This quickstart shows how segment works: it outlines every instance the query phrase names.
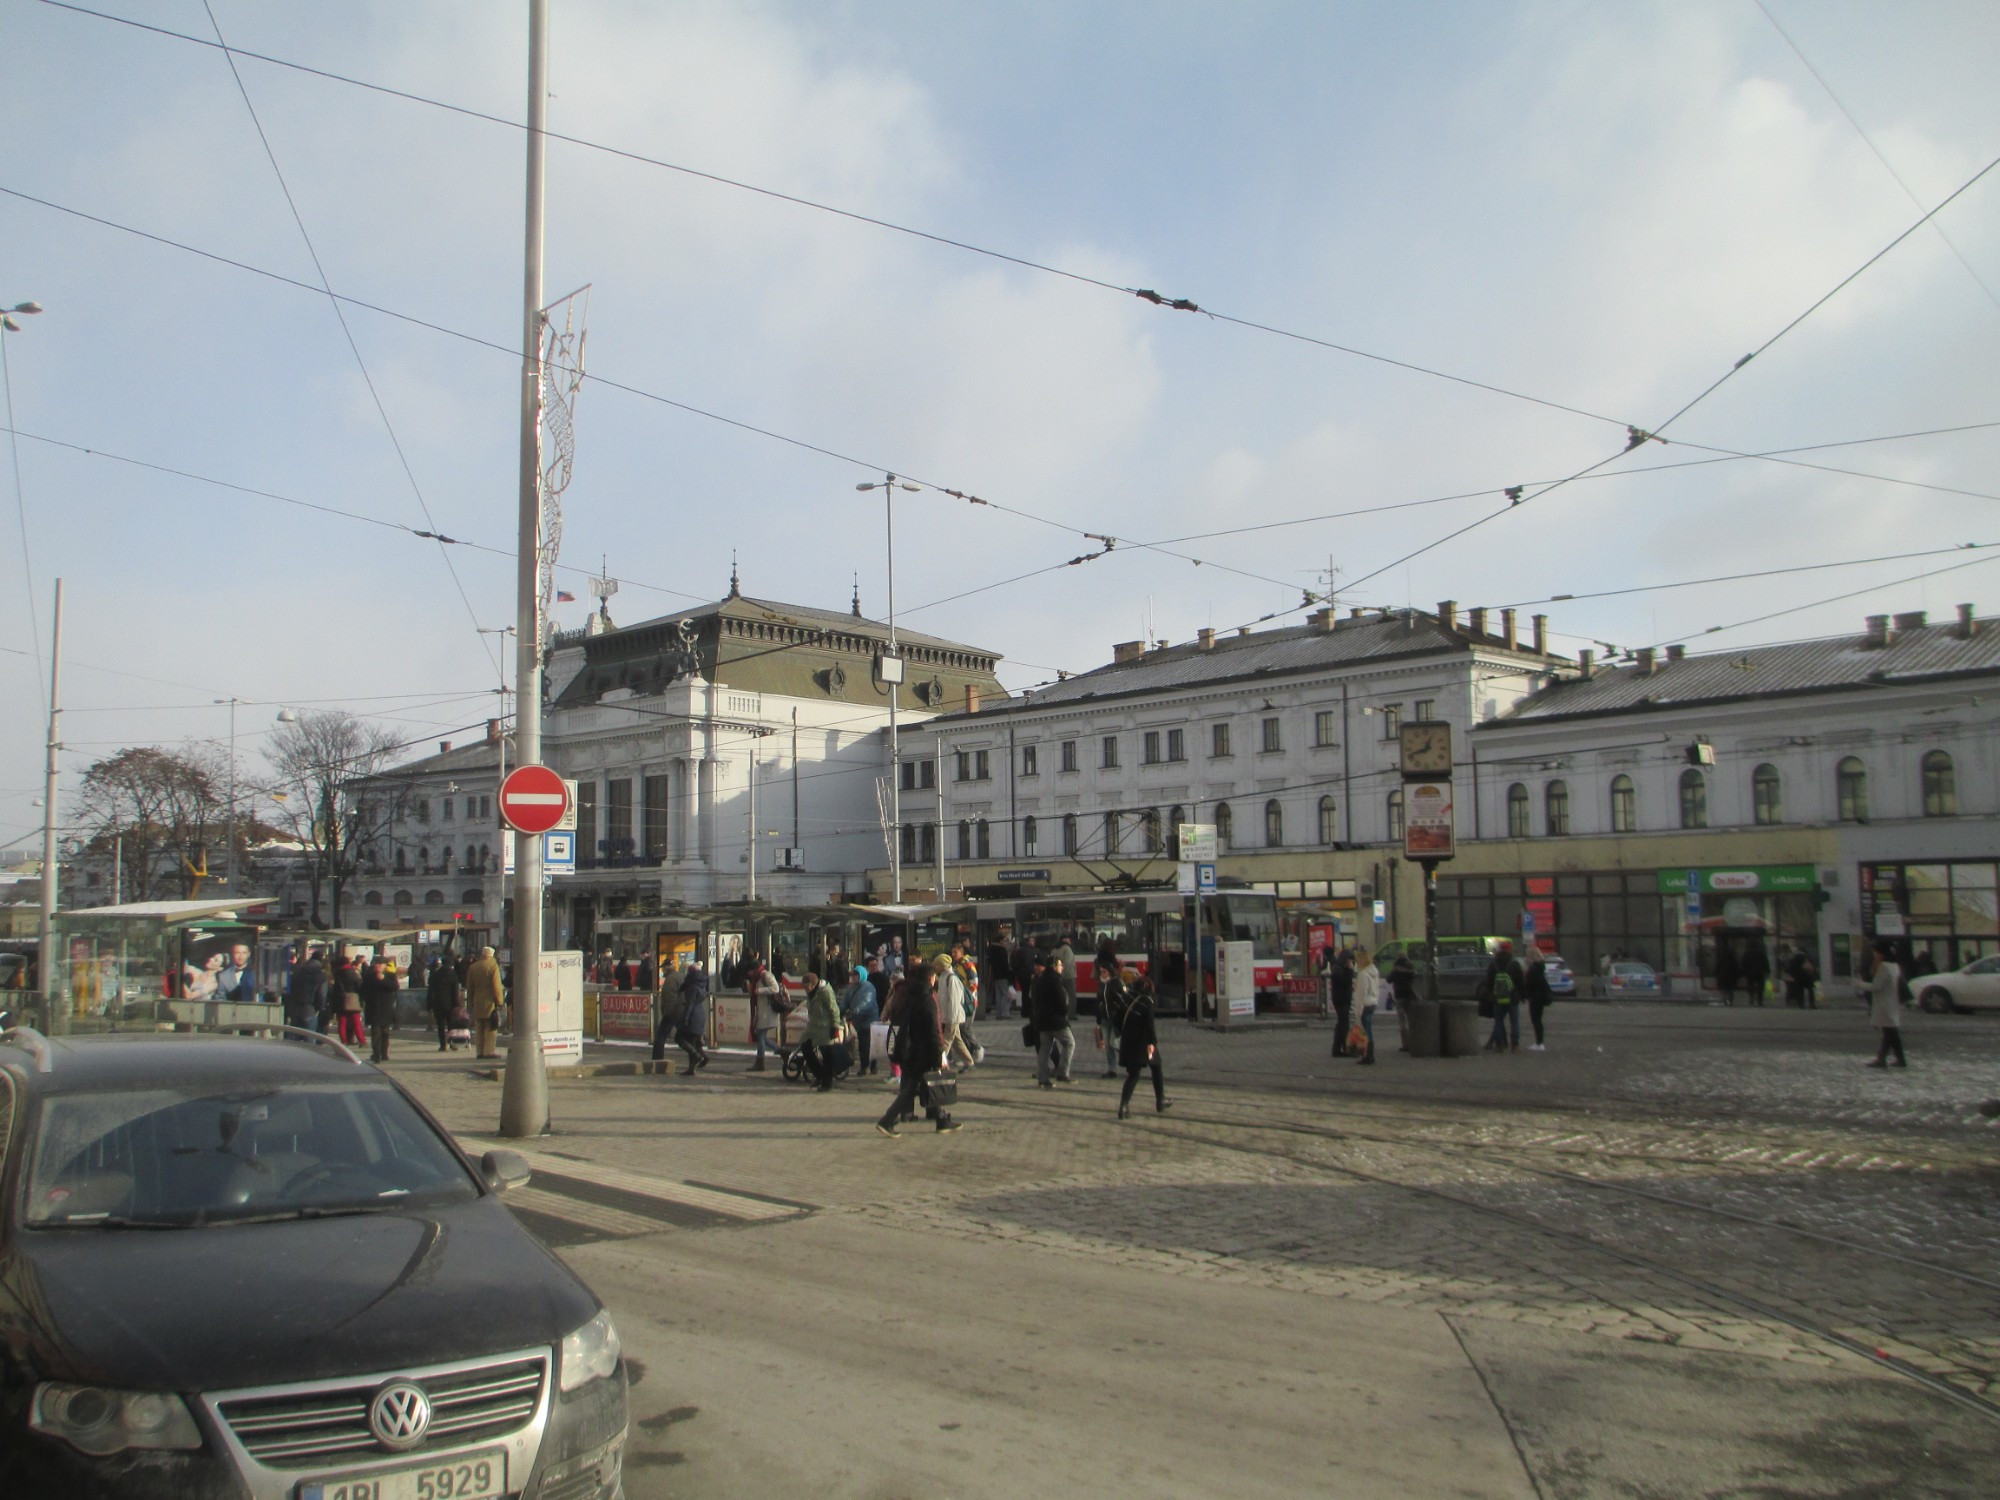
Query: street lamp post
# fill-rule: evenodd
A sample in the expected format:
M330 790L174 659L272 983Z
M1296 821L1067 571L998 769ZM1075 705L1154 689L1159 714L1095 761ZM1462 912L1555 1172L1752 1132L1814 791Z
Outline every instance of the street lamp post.
M44 798L43 856L38 953L43 1001L43 1023L51 1032L69 1028L57 1024L57 965L54 941L54 917L57 909L59 868L56 830L59 786L61 644L63 612L63 579L55 579Z
M898 708L905 674L896 638L893 571L893 495L897 488L913 492L922 488L917 484L899 479L892 473L886 473L882 481L856 484L857 492L882 491L885 498L888 644L882 663L882 679L890 691L889 725L891 817L891 834L889 849L893 903L900 904L903 897L901 851L902 825L900 803L900 764Z

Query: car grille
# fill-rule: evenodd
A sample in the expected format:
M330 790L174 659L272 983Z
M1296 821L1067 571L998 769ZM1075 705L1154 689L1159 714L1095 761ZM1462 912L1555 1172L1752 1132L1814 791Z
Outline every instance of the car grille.
M318 1465L331 1455L382 1453L368 1425L368 1407L385 1380L379 1377L363 1382L345 1382L279 1395L234 1397L218 1404L217 1411L248 1455L269 1468L294 1468ZM547 1368L544 1358L528 1358L439 1374L410 1377L429 1395L433 1415L424 1442L407 1453L418 1454L502 1437L529 1422L540 1403Z

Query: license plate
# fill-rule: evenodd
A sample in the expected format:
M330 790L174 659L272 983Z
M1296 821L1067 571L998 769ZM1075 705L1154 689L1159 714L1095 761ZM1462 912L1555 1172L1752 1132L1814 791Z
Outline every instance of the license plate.
M394 1471L379 1471L363 1475L330 1477L302 1484L297 1491L298 1500L488 1500L506 1493L506 1451L494 1450Z

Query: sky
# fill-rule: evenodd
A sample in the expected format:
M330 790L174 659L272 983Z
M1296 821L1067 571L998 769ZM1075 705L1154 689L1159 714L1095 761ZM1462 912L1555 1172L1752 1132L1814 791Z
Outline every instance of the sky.
M583 623L593 573L620 580L610 613L628 625L724 594L734 560L747 595L882 616L888 598L882 498L854 488L891 470L926 486L897 496L894 561L898 622L999 653L1010 689L1106 663L1114 642L1298 619L1307 589L1352 606L1516 605L1548 613L1557 650L1686 642L1695 651L1859 630L1866 613L2000 609L2000 546L2000 513L2000 175L1999 6L1730 0L1659 3L997 3L551 1L548 181L546 298L587 285L587 354L564 522L561 626ZM232 696L246 778L282 707L347 706L425 747L499 711L499 628L513 622L528 11L522 0L102 0L104 18L37 0L0 0L0 304L42 303L5 342L10 437L0 501L0 854L38 828L53 580L64 579L64 807L88 764L128 745L226 739Z

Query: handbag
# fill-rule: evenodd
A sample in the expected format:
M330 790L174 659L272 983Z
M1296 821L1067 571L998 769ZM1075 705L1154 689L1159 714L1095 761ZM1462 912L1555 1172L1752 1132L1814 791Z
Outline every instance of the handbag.
M1105 1049L1106 1041L1103 1028L1101 1026L1094 1029L1094 1043L1096 1050L1101 1051Z
M950 1075L940 1072L925 1074L922 1084L923 1105L928 1110L941 1110L955 1104L957 1100L957 1080Z
M1023 1024L1022 1031L1022 1038L1024 1046L1031 1050L1038 1045L1038 1031L1033 1022L1029 1021Z

